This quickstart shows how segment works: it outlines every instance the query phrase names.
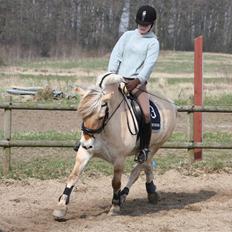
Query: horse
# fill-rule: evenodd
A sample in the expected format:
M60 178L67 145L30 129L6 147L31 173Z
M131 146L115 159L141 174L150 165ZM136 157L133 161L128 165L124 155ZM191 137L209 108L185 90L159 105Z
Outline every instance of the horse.
M78 111L83 120L82 127L82 133L80 141L80 146L76 154L75 164L67 180L65 188L59 199L58 204L54 210L53 215L56 220L60 220L65 219L72 190L79 179L81 174L88 162L93 157L98 157L105 160L113 165L113 174L112 183L113 193L112 204L108 214L113 215L120 213L120 208L126 200L132 186L138 178L143 169L146 176L146 189L149 202L155 204L158 202L158 196L154 182L153 169L152 163L154 154L171 135L175 127L177 110L175 104L168 99L154 94L150 94L150 98L156 105L160 114L160 129L152 133L149 150L150 150L147 160L143 163L137 163L131 172L125 187L121 191L121 177L123 173L124 162L129 155L134 155L139 149L137 133L133 133L138 129L138 124L135 119L135 115L130 106L129 100L122 91L126 92L123 77L117 74L108 73L97 78L97 83L95 87L91 89L85 89L77 87L77 92L81 97L78 108Z

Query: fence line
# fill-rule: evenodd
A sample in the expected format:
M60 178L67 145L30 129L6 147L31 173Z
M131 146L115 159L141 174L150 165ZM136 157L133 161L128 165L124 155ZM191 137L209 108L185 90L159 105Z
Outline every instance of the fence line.
M74 140L65 141L61 140L56 140L58 141L52 140L24 140L1 140L0 143L0 147L6 147L4 148L15 147L64 147L68 148L69 147L73 147L76 141ZM208 149L232 149L232 144L211 143L210 144L206 143L202 143L186 142L182 141L184 142L167 142L160 148L171 149L193 149L197 148Z
M8 102L0 103L0 109L4 109L4 132L3 130L4 139L0 141L0 147L3 147L3 173L4 175L8 173L10 169L11 147L73 147L76 141L48 141L38 140L34 141L26 140L11 140L12 120L12 110L38 110L61 111L77 111L77 105L62 106L57 104L40 104L32 103L34 104L20 103L12 103L10 98ZM208 144L192 142L192 132L193 124L192 116L194 112L202 112L225 113L232 113L232 106L206 106L202 107L196 106L181 106L177 107L177 112L185 112L189 114L189 133L188 140L191 142L167 142L160 148L171 149L187 149L192 150L196 148L209 149L232 149L232 145L228 144L224 144L214 143Z
M76 111L77 109L77 105L72 105L64 106L56 104L49 104L25 103L13 103L9 101L9 102L4 103L0 103L0 109L8 109L13 110L11 109L18 110L42 110L61 111ZM205 112L224 113L232 113L232 106L206 106L202 107L198 106L193 106L187 105L189 106L177 106L177 111L180 112L185 112L189 113L198 112Z

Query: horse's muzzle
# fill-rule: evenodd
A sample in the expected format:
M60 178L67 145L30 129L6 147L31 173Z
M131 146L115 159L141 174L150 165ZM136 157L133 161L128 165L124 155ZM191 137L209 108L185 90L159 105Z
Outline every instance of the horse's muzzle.
M94 146L93 147L94 141L95 138L94 137L90 137L87 139L86 140L84 134L80 141L80 144L84 149L89 150L93 148Z

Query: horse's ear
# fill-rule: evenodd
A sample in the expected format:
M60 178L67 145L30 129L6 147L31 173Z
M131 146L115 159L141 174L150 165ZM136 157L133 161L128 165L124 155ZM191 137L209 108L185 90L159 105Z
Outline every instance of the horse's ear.
M114 93L113 91L111 92L106 94L102 96L102 101L106 102L106 101L111 99Z
M78 88L75 88L75 90L79 95L83 96L86 92L85 90L80 87L76 87Z

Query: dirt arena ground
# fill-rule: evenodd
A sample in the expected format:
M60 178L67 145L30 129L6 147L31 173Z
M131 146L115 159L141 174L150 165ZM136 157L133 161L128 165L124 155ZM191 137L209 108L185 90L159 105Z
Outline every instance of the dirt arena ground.
M15 231L20 232L24 231L29 232L42 232L46 231L57 232L64 231L68 232L81 231L99 231L103 232L122 231L158 231L162 232L187 231L196 232L194 231L228 232L232 232L232 176L229 174L206 174L199 177L188 176L184 176L174 170L170 170L163 175L156 176L156 182L160 196L158 205L152 205L147 202L144 182L146 177L142 175L133 187L127 200L121 211L121 214L117 216L108 216L107 213L110 207L111 197L111 177L83 178L79 185L74 191L71 198L71 202L66 221L62 222L54 221L52 214L53 209L56 204L58 197L63 190L64 186L63 181L45 180L47 181L29 180L24 181L2 180L0 183L0 231L7 232ZM123 176L124 184L127 176Z
M78 186L72 194L70 208L67 216L67 220L63 222L54 221L52 213L58 198L63 191L65 180L49 180L43 181L31 179L21 181L11 180L0 180L0 232L43 232L48 231L54 232L99 231L104 232L123 231L140 232L147 231L172 232L180 231L187 232L232 232L232 175L224 173L218 174L203 174L197 177L191 176L185 176L174 170L170 170L163 175L156 175L156 182L160 196L160 200L156 206L152 205L147 202L145 187L145 176L141 176L132 189L126 203L123 207L120 215L116 216L108 216L107 213L110 208L111 198L112 198L111 177L100 176L86 177L82 177L81 181ZM74 112L53 112L31 111L14 111L13 116L13 131L44 131L48 130L67 131L71 131L80 124L80 120ZM204 129L210 131L218 130L223 131L231 131L231 124L232 116L217 116L207 115L204 125ZM178 115L177 131L186 131L187 117ZM0 111L0 119L2 122L3 116L3 111ZM123 183L125 183L127 177L123 176Z

